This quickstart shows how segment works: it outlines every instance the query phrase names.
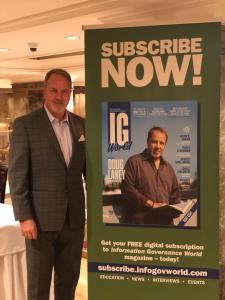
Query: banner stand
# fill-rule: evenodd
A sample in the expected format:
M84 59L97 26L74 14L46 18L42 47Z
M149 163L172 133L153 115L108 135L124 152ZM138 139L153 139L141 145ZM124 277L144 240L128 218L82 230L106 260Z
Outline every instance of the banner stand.
M221 60L221 34L224 42L224 33L221 29L221 23L182 24L117 28L85 28L86 102L87 113L86 126L88 206L88 276L89 300L107 299L112 300L136 300L137 295L144 300L150 297L159 300L166 298L176 300L181 299L218 300L225 295L225 256L223 252L224 234L225 197L223 167L225 163L225 87L225 69L224 54ZM154 152L153 143L156 135L163 145L162 152ZM162 208L157 205L163 202L167 204ZM150 129L155 133L153 140L152 133L148 136Z
M224 189L225 181L225 172L224 168L225 164L225 26L222 24L221 37L222 44L221 47L221 83L220 106L220 221L219 225L220 229L220 297L222 300L225 296L225 187Z

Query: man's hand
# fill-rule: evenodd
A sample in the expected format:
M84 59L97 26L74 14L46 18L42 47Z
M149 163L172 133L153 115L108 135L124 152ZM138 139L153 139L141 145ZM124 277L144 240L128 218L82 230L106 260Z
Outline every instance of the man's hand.
M152 208L154 208L152 209L157 208L167 205L167 203L163 202L155 202L152 200L147 200L145 205L148 207Z
M37 238L37 227L35 221L32 219L28 219L26 220L20 221L20 225L21 233L24 237L30 240L34 239L35 241Z
M165 204L167 203L161 202L162 203L155 202L153 206L153 209L156 208L162 207L168 204Z
M149 200L146 201L145 206L148 207L153 208L154 202L154 201L149 199Z

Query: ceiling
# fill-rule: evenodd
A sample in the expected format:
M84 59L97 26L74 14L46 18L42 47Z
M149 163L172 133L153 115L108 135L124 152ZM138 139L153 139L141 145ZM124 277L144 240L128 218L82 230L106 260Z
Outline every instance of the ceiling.
M102 26L150 25L165 24L203 22L219 21L225 23L225 0L114 0L28 0L22 0L18 1L12 0L0 0L1 7L3 7L0 12L0 48L6 48L11 49L7 52L0 52L0 79L9 79L13 83L37 81L41 81L46 71L54 67L59 67L67 69L77 83L84 84L84 37L83 26L93 25ZM33 42L38 44L35 52L30 51L28 44ZM63 37L73 35L80 36L80 40L67 40Z

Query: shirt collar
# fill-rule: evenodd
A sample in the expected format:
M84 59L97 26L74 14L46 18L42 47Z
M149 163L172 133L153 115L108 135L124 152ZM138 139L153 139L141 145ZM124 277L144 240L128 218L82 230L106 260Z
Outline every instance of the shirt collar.
M51 123L53 123L55 121L60 121L56 118L55 118L47 108L45 104L44 103L44 108L46 112ZM65 122L69 123L68 111L66 109L63 120L60 122Z
M153 158L151 154L149 152L147 148L141 153L141 155L143 160L147 160L151 162L153 162ZM167 163L165 159L161 156L160 159L160 164L165 164Z

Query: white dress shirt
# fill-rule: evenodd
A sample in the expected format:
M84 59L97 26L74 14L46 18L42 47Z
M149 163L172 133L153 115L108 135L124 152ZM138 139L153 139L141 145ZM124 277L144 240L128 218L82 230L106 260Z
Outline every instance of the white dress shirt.
M66 164L69 165L72 154L72 139L70 130L69 125L68 113L66 110L65 115L63 120L60 120L54 117L49 111L45 105L44 106L44 107L46 111L53 128L54 131L58 141L65 160Z

